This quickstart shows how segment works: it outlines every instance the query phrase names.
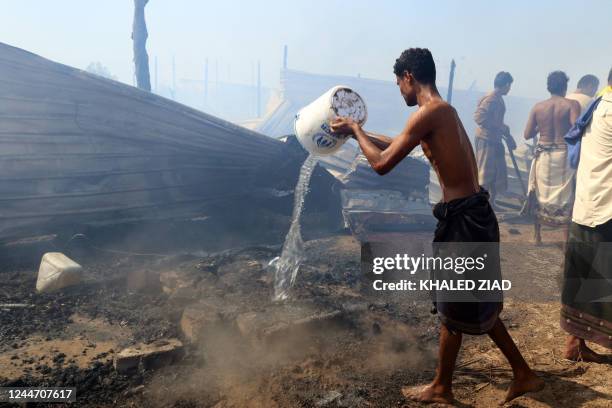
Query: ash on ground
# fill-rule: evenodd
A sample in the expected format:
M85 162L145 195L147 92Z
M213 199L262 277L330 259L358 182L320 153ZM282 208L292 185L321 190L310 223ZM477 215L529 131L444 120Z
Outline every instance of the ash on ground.
M76 386L79 407L374 407L413 406L400 395L401 386L430 382L435 368L438 323L427 302L396 293L378 293L371 290L371 281L360 273L360 244L350 236L340 235L306 241L306 258L288 301L273 302L273 272L265 266L280 253L281 247L249 247L206 255L149 256L103 253L92 248L66 253L85 267L81 284L50 294L35 293L36 270L35 266L6 266L0 273L0 386ZM540 394L519 399L520 406L606 406L612 391L608 367L563 361L560 357L563 335L558 325L558 303L522 304L507 302L502 316L529 361L547 381L548 388ZM490 406L500 401L512 375L507 364L488 337L467 337L461 353L455 380L457 400L472 406ZM547 244L519 257L531 256L533 273L542 275L560 260L561 248ZM530 233L529 225L502 225L503 239L519 241ZM411 239L432 240L429 233L411 233ZM177 354L168 344L181 344Z

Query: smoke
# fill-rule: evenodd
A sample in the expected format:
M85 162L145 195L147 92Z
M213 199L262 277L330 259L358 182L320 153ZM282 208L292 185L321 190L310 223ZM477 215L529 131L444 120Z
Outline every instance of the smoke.
M348 321L321 326L305 327L285 332L266 340L244 337L229 327L209 333L197 349L198 361L193 360L171 373L159 373L148 387L151 391L146 402L156 407L171 406L188 401L196 401L203 406L218 404L222 407L258 407L295 406L317 398L328 389L343 388L350 377L356 387L377 377L384 381L394 372L416 373L432 369L434 361L434 352L418 347L414 329L400 322L383 317L366 315Z

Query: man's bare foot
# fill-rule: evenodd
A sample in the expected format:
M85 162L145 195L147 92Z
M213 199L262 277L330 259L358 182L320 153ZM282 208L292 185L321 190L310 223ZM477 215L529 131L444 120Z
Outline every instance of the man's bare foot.
M402 387L401 391L404 397L413 401L425 403L439 403L452 405L454 398L452 391L442 385L430 384L431 385L424 386Z
M506 403L512 400L529 392L537 392L543 389L545 385L544 381L538 377L532 372L523 376L518 376L514 378L510 385L507 392L506 397L503 403Z
M574 361L591 362L603 364L607 363L611 363L611 359L608 356L597 353L591 349L582 341L572 341L567 344L564 356L566 359Z

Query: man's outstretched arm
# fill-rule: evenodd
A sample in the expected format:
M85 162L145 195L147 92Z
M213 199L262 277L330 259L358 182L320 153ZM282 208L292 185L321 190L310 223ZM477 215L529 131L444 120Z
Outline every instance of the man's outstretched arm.
M390 144L384 149L380 147L370 139L357 123L348 118L339 118L332 122L331 127L334 132L343 133L352 133L358 142L362 151L373 169L379 174L383 175L387 173L391 170L407 155L418 145L423 137L430 132L429 117L431 114L428 108L423 108L412 115L405 128L398 136L392 139Z
M369 137L370 141L376 145L378 147L383 150L387 148L392 142L393 138L386 136L367 131L363 132Z

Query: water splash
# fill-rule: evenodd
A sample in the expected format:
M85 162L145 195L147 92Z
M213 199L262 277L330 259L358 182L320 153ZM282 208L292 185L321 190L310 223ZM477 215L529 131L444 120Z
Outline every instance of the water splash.
M303 164L300 171L299 178L294 193L294 203L291 226L285 240L280 257L273 260L270 265L274 268L275 273L274 290L274 300L280 300L288 299L289 294L289 290L295 282L299 268L304 259L304 243L302 239L300 221L306 194L308 193L310 180L317 161L315 156L309 155Z

